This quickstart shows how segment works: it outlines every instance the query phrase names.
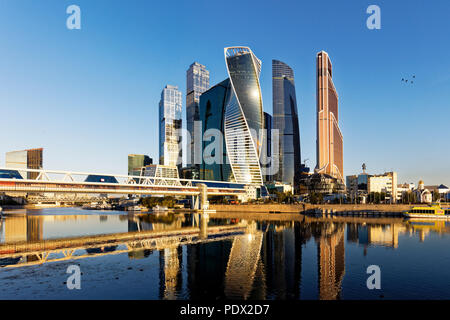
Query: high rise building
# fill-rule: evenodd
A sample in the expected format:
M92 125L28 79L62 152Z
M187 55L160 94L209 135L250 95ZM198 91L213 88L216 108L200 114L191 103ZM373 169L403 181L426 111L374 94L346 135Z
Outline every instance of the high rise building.
M201 95L200 102L200 119L202 123L202 131L206 134L208 129L216 129L224 135L225 145L219 143L220 149L210 147L212 143L218 144L214 138L203 143L202 147L203 153L203 159L200 171L200 179L228 181L259 186L263 184L263 178L259 159L264 139L263 135L264 119L262 108L262 100L259 82L259 78L261 67L261 62L248 47L231 47L225 49L226 64L229 78L216 85ZM203 139L208 140L207 136Z
M202 124L202 130L205 139L202 143L202 154L204 149L205 150L200 167L200 180L233 181L231 167L227 159L226 145L223 143L223 139L216 140L208 135L213 130L219 132L223 135L224 130L225 118L226 97L230 94L231 88L229 79L226 79L203 93L200 98L200 120ZM207 148L214 142L219 147L209 153Z
M6 152L6 168L31 169L43 169L43 148L35 148L37 149L32 149L17 151ZM28 173L19 171L24 179L36 179L40 173L37 172L30 172Z
M228 158L233 172L234 179L239 183L262 185L263 181L259 158L261 150L263 138L261 135L264 121L262 99L259 80L261 69L261 62L248 47L230 47L224 49L227 69L231 85L231 91L227 98L225 110L225 119L224 132Z
M272 60L273 107L273 129L279 130L279 150L278 155L274 155L278 160L279 167L277 172L273 179L294 186L298 185L301 172L300 137L296 95L293 70L286 64L277 60Z
M338 96L332 78L332 65L329 57L326 52L322 51L317 54L317 145L316 149L317 153L317 159L316 172L327 174L343 182L343 138L338 123Z
M186 93L187 91L186 100L186 120L187 130L190 135L191 141L187 141L190 152L190 156L187 157L187 165L190 166L198 163L201 159L200 157L196 163L195 154L200 153L201 158L201 137L196 137L196 133L201 136L200 130L195 130L194 126L195 122L200 120L199 111L199 107L200 95L204 92L209 89L209 72L204 65L194 62L190 66L186 73Z
M182 124L182 98L181 91L179 91L177 86L166 85L161 94L161 99L159 105L159 161L161 165L176 166L176 165L181 166L182 153L181 142L181 132L180 132Z
M141 174L142 168L153 163L153 160L148 155L134 154L129 154L128 157L128 175L131 176L138 176Z

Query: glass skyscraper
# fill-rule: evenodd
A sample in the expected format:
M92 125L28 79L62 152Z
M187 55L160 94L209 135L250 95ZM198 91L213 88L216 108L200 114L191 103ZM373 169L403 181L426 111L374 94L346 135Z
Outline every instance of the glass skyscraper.
M278 172L274 175L273 179L294 186L298 185L301 172L300 138L296 94L293 70L286 64L277 60L272 60L273 103L273 129L279 130L279 142L278 146L279 150L278 155L273 155L273 157L277 157L279 165Z
M225 118L226 97L230 94L231 88L229 79L226 79L205 92L200 96L200 120L202 124L202 130L206 141L202 141L202 150L204 150L212 143L219 144L220 148L215 150L210 153L205 151L204 159L202 156L202 163L200 167L200 179L204 180L229 181L233 181L231 167L227 160L226 146L223 140L219 141L213 141L213 138L208 136L208 130L213 129L220 131L223 135L224 130ZM215 162L209 158L221 159Z
M259 78L261 67L261 62L248 47L231 47L225 49L226 64L229 78L216 85L201 95L200 102L200 118L205 138L212 142L204 141L202 147L204 155L200 171L200 179L224 181L228 181L259 186L263 184L263 178L259 158L264 140L263 133L264 116L262 109L262 100L259 82ZM208 129L215 129L221 132L225 139L225 144L220 141L220 149L211 150L210 144L215 142L214 138L208 136ZM211 156L215 161L208 161Z
M181 145L181 133L180 131L182 123L182 95L177 86L166 85L161 94L161 99L159 105L159 160L160 164L170 166L181 165L182 154ZM178 164L178 158L180 161Z
M259 78L261 70L261 62L248 47L230 47L224 49L227 69L231 85L231 90L228 95L225 110L225 120L224 131L227 154L232 170L234 178L237 183L241 183L257 185L263 185L263 180L259 158L263 140L262 136L264 119L263 114L262 97L260 87Z
M194 122L200 120L199 111L199 107L200 95L204 92L209 89L209 72L204 65L194 62L190 66L186 73L186 117L187 131L190 133L191 141L187 141L187 148L190 149L190 157L187 158L187 165L189 166L194 164L195 157L193 156L197 153L200 153L199 161L201 159L201 143L196 146L195 142L196 140L195 133L201 134L200 130L196 131L194 128ZM198 137L199 143L202 137Z

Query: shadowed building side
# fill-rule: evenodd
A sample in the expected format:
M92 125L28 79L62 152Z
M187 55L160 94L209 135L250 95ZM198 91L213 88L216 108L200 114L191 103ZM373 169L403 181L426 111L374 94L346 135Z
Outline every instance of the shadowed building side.
M279 130L279 150L278 155L273 155L279 158L279 169L277 174L275 175L274 180L295 186L298 186L301 171L300 138L298 116L297 103L293 70L286 64L277 60L272 60L273 105L273 129Z
M229 78L224 80L202 94L200 98L200 120L202 124L202 131L204 135L204 139L202 147L203 155L200 167L200 180L232 181L232 173L230 165L227 159L227 153L226 146L222 139L218 141L210 134L214 131L224 133L225 115L226 99L231 89ZM214 144L219 147L213 150L208 151ZM221 161L214 161L214 158L219 160Z

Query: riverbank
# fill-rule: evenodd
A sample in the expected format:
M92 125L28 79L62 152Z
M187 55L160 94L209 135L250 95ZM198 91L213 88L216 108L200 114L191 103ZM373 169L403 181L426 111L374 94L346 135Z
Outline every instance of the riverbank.
M344 212L356 211L377 212L402 212L410 209L412 205L394 204L315 204L306 204L297 204L293 205L289 204L254 204L232 205L210 205L210 209L214 209L218 212L238 212L261 213L302 213L315 210L316 209L323 211Z

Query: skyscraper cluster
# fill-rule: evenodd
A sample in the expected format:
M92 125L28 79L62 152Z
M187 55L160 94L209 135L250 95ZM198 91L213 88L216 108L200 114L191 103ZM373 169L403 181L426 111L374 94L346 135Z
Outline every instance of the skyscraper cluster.
M249 47L229 47L224 49L225 63L228 78L210 87L210 74L204 65L197 62L191 64L186 73L186 126L188 137L186 143L186 156L187 166L182 170L190 170L192 177L208 180L227 181L252 185L262 185L271 181L298 187L304 168L301 163L300 134L294 72L290 66L280 60L272 60L272 79L273 101L272 115L264 111L259 77L261 72L262 63ZM343 140L338 121L338 96L333 83L331 61L326 52L322 51L317 54L317 162L315 173L343 181ZM162 90L159 108L160 141L159 146L159 161L161 165L179 166L182 153L181 135L178 131L182 126L181 114L182 110L181 93L177 86L168 85Z

